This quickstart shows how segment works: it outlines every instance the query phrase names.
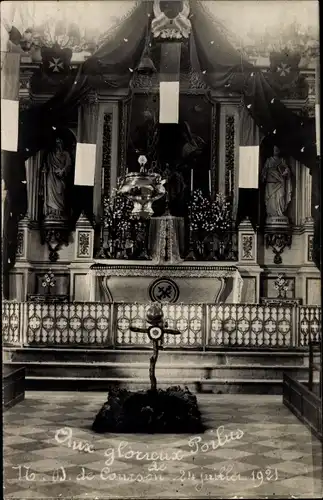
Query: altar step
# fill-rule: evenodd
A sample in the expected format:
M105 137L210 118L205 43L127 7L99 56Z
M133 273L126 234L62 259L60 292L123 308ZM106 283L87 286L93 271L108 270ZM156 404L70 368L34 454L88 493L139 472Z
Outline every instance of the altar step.
M278 394L282 392L283 372L304 383L308 380L308 354L303 351L279 351L275 350L266 351L221 350L204 352L200 351L161 351L157 362L156 373L159 388L164 388L170 385L186 385L195 392L236 393L234 392ZM76 348L72 349L48 348L5 348L4 361L6 365L25 367L27 389L57 390L61 389L92 390L106 390L110 386L116 385L134 390L149 388L149 360L152 350L113 350Z

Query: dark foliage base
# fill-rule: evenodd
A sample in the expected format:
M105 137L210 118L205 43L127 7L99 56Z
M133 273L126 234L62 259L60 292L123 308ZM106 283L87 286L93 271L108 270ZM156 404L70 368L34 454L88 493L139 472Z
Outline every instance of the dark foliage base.
M129 433L200 433L205 430L201 420L201 415L198 408L197 399L187 388L183 389L178 386L174 386L164 390L131 392L124 389L112 389L109 393L108 400L103 406L97 415L92 426L92 430L98 433L112 432Z

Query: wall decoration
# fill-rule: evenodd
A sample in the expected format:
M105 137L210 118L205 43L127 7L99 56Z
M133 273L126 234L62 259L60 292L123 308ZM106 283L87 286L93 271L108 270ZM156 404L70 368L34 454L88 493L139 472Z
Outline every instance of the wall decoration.
M157 280L152 283L149 289L149 293L150 299L154 302L159 302L163 303L166 302L170 303L174 303L178 300L179 294L179 289L177 284L172 280L168 278L162 278Z
M313 248L314 236L312 235L308 235L307 246L307 259L309 262L313 262Z
M17 238L17 245L16 256L19 257L23 257L25 252L24 232L25 231L18 231Z
M229 197L233 197L234 189L235 158L235 115L227 115L225 122L225 194Z
M79 231L78 234L78 241L77 243L78 247L78 251L77 255L79 258L82 257L91 257L91 249L90 245L91 233L90 231Z
M242 255L242 259L245 260L253 260L253 244L254 236L252 235L242 235L242 251L243 249Z
M111 177L111 157L112 135L112 122L113 118L112 113L104 113L103 130L102 155L103 186L102 187L103 195L109 196L110 192Z

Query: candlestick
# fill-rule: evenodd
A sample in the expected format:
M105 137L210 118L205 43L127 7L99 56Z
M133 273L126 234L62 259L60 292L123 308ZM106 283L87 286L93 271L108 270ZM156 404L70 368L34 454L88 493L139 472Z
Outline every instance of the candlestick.
M211 170L209 170L209 190L210 196L212 191L211 188Z
M191 193L193 193L193 169L191 169Z
M230 169L229 174L229 196L231 195L232 185L232 172Z

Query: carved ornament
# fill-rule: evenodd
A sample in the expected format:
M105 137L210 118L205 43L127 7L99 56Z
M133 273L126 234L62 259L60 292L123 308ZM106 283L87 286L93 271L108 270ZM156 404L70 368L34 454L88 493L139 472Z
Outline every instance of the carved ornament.
M160 0L154 0L153 11L155 16L152 22L151 28L154 38L165 40L176 40L187 39L190 35L192 26L188 18L190 10L189 2L188 0L184 0L182 11L177 14L174 18L169 18L161 9Z

